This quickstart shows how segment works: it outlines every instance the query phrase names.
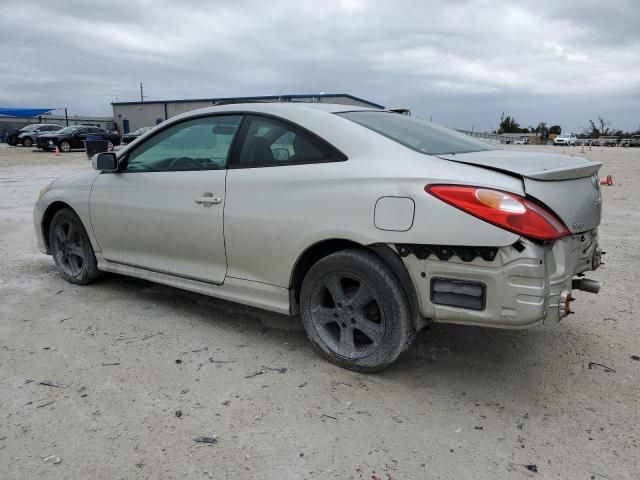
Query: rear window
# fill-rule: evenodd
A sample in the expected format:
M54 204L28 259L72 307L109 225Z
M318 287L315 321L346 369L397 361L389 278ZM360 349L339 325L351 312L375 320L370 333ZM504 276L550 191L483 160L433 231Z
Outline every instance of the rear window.
M337 114L393 140L405 146L421 153L433 155L463 153L490 150L495 149L486 143L473 139L462 133L402 114L379 111L357 111Z

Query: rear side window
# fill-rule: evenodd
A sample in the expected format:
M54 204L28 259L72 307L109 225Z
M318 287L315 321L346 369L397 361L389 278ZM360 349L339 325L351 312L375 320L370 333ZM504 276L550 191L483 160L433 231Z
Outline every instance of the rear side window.
M321 140L287 123L265 117L247 117L248 124L244 130L243 140L238 157L238 166L269 166L340 161L345 159L343 155Z
M354 112L339 113L339 115L372 130L405 146L421 153L432 155L474 152L478 151L493 150L493 147L483 142L473 139L462 133L402 114L380 111L358 111Z

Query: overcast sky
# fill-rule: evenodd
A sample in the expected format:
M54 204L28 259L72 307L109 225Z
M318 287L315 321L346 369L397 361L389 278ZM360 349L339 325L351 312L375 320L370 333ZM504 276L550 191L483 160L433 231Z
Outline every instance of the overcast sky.
M93 3L82 0L38 1L22 0L0 10L0 107L68 107L71 114L111 115L110 102L139 100L139 82L143 80L147 99L200 98L298 93L345 92L391 107L408 107L417 115L451 127L481 130L495 129L502 112L512 115L523 126L560 123L565 131L580 131L600 114L618 128L630 130L640 129L640 7L638 0L582 1L403 1L330 0L312 1L226 1L112 0Z

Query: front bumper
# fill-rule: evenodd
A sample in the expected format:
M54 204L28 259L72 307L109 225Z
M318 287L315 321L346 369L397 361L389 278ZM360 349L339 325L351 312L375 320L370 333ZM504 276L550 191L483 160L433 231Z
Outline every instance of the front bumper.
M499 248L494 260L487 260L477 257L466 263L457 256L441 261L433 255L421 260L412 254L402 257L417 292L421 316L434 322L451 323L507 328L523 328L545 321L557 321L566 315L566 299L572 288L573 276L598 267L600 252L597 242L597 231L559 239L550 245L541 245L522 238L517 245ZM472 309L433 303L433 280L449 279L455 282L465 282L483 287L483 304L481 309Z
M57 140L50 138L37 138L36 142L37 148L44 150L53 150L57 144Z

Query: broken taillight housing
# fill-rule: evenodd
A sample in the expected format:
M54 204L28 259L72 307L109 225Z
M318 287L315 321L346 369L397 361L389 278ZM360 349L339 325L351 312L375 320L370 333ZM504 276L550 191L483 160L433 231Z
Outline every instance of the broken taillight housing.
M571 234L565 224L546 208L524 197L503 191L472 186L456 185L427 185L424 190L439 199L467 213L496 226L532 239L547 241L554 240Z

